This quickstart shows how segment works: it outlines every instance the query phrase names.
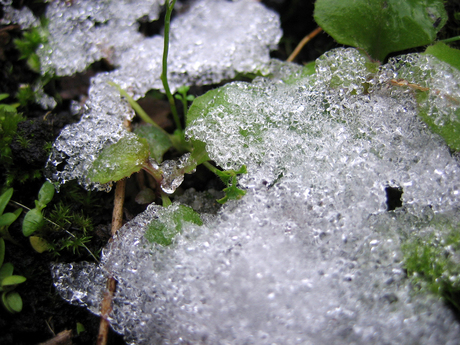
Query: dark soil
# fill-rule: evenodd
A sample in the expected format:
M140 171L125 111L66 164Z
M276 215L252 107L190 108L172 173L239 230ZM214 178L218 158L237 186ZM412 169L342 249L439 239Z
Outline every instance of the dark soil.
M71 305L60 298L55 291L50 272L50 263L55 262L92 261L85 249L75 253L70 250L60 250L57 254L47 253L39 254L32 249L27 238L21 235L21 217L8 230L18 244L7 242L5 261L13 263L16 274L25 276L28 280L16 288L22 297L24 306L20 313L12 315L0 307L0 345L28 345L44 342L63 330L73 330L72 344L95 344L100 320L84 308ZM26 119L18 125L18 135L11 145L13 156L13 164L6 164L0 159L3 186L7 175L13 175L14 179L11 185L14 189L13 200L30 208L34 207L34 201L43 182L43 169L49 153L49 143L53 142L64 125L78 121L78 117L69 115L69 100L81 102L85 100L90 77L102 70L111 70L111 66L102 60L90 67L85 73L57 80L48 91L54 96L59 96L62 101L54 110L48 112L33 104L18 109ZM91 218L93 229L88 247L96 253L104 246L110 237L111 209L113 202L113 193L88 193L73 184L63 187L46 209L46 215L50 216L54 208L64 204L74 213L80 212ZM271 54L284 61L302 38L316 28L313 18L313 1L297 0L264 0L265 5L280 13L284 35L278 50ZM31 83L39 76L28 69L25 61L19 59L19 53L12 42L23 35L18 25L0 26L0 92L12 95L5 103L15 103L14 96L21 84ZM315 59L326 51L338 46L327 34L321 33L309 43L295 61L305 63ZM187 176L182 189L193 188L197 190L222 187L219 181L205 169L198 168L198 174ZM145 205L139 205L134 202L137 186L131 177L125 208L125 220L129 219L145 209ZM169 129L172 122L157 100L144 100L144 107L161 110L153 114L161 125ZM14 1L16 7L28 6L37 14L43 14L46 6L42 1ZM141 32L149 36L160 32L162 22L149 23L141 19ZM61 229L48 229L42 234L50 241L58 242L69 236ZM442 33L446 38L459 35L458 23L452 19L446 27L451 28L449 33ZM78 235L83 231L71 222L64 223L64 228ZM124 344L122 337L112 332L109 344ZM460 11L460 5L451 0L448 5L450 14ZM211 87L191 89L197 96ZM86 327L84 332L77 334L77 322ZM5 212L11 212L19 206L10 203Z

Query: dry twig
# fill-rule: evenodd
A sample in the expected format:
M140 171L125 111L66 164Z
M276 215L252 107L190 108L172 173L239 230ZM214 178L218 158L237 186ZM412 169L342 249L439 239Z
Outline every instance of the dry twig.
M317 28L302 39L302 40L297 46L293 52L288 58L286 61L288 62L292 62L297 56L305 45L318 34L323 30L321 29L323 28L319 27Z

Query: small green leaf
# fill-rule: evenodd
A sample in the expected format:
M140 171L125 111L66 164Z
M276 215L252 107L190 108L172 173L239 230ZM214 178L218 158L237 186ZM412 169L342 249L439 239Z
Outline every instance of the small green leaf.
M8 312L13 314L14 313L14 309L13 311L9 306L8 302L7 301L7 296L8 292L3 292L2 295L1 299L2 303L2 304L4 307Z
M4 94L0 94L0 100L1 102L4 98L5 99L9 97L9 94L3 93Z
M12 196L13 192L13 188L8 188L0 197L0 214L3 214L5 208Z
M78 335L86 330L83 324L82 324L78 322L76 323L76 327L77 333Z
M5 255L5 243L3 239L4 238L0 238L0 271L1 273L1 268L3 264ZM0 277L0 281L1 283L1 279Z
M27 237L29 236L42 227L44 223L44 219L42 214L40 210L35 208L27 212L23 221L22 232L23 230L23 235Z
M106 183L119 180L141 170L149 158L149 145L146 139L145 139L132 134L122 138L117 143L103 149L98 158L93 163L92 169L89 174L88 177L91 181L101 183Z
M229 200L238 200L242 198L246 193L246 191L242 190L237 187L237 184L236 175L232 177L232 182L230 186L222 190L226 193L225 194L224 198L220 199L216 201L222 204L226 203Z
M445 62L449 64L459 70L460 70L460 50L452 48L441 42L439 42L434 45L429 46L426 50L424 54L429 54L434 56L440 60Z
M31 245L34 250L39 253L42 253L50 249L50 246L48 242L44 239L40 237L36 236L31 236L29 239Z
M6 213L1 215L0 218L0 227L7 226L7 227L13 223L19 216L22 211L22 209L18 209L12 213Z
M14 268L13 264L9 263L5 263L5 264L1 266L0 271L0 286L2 285L2 281L6 278L12 276L14 271Z
M146 125L137 128L134 132L141 137L146 139L149 145L150 155L160 164L163 160L163 155L172 147L172 143L167 133L160 129L156 127L150 125Z
M12 275L5 278L1 281L1 287L5 289L8 288L12 288L19 284L20 284L26 281L26 278L22 276L16 275Z
M7 292L4 302L8 307L6 308L11 312L16 313L21 311L23 307L23 304L22 299L19 294L15 291L13 291L8 293Z
M42 186L38 194L38 200L40 204L46 206L52 199L54 195L55 191L54 185L50 182L46 181Z
M154 219L148 226L145 235L146 239L151 242L166 246L171 244L174 237L181 232L185 222L193 223L201 226L203 223L198 213L188 206L180 205L172 205L164 209L164 213L157 218L159 219Z
M370 0L317 0L315 4L314 19L321 27L339 43L364 49L375 59L382 61L391 52L400 51L428 44L435 40L437 32L443 27L447 20L447 14L442 0Z

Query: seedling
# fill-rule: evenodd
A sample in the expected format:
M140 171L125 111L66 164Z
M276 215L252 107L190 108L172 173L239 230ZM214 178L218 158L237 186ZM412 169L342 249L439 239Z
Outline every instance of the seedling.
M10 263L4 263L5 251L5 243L3 239L4 238L0 238L0 284L1 302L3 306L8 312L13 313L17 313L21 311L23 306L22 298L20 296L16 291L13 291L17 285L22 283L26 281L25 277L17 275L13 275L14 269L13 265Z
M11 213L3 213L7 204L10 200L13 194L13 188L10 188L4 192L0 197L0 237L10 241L16 244L16 242L11 236L8 231L8 227L18 218L22 211L22 209L18 209Z
M167 63L169 44L170 17L176 0L166 1L166 8L164 38L164 49L161 79L170 104L177 130L171 136L149 118L145 112L127 93L114 83L109 83L118 89L121 95L126 98L133 108L145 122L152 125L148 127L144 126L134 132L138 135L129 134L116 143L104 149L93 164L93 168L87 176L91 181L104 184L110 182L119 180L143 169L151 175L162 189L160 193L165 207L170 204L167 194L171 194L183 180L183 175L194 171L197 165L208 162L209 158L205 150L205 146L200 142L191 144L185 141L184 131L180 122L172 95L167 81ZM236 172L232 170L227 173L218 174L221 171L209 164L204 164L212 171L222 178L227 185L224 191L227 195L218 201L223 204L229 199L239 199L246 193L242 190L237 188L236 174L246 173L245 167ZM183 105L185 119L187 115L188 102L194 100L194 95L186 95L189 90L189 86L183 86L178 89L178 93L174 96L181 101ZM164 153L173 147L180 153L192 152L181 157L178 163L162 162Z
M44 224L44 217L42 211L52 199L54 195L55 190L54 185L47 181L42 185L42 186L38 194L38 200L35 201L35 208L28 211L24 219L22 229L24 236L28 237L38 230L41 229Z

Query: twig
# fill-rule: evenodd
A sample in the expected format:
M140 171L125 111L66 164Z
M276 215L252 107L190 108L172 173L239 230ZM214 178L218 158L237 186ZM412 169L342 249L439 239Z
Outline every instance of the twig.
M72 334L72 330L65 330L59 333L51 339L43 343L37 344L40 345L71 345L72 343L71 338Z
M291 62L295 59L305 45L318 34L323 30L321 29L323 28L319 27L317 28L302 39L302 40L297 46L293 52L288 58L286 61Z
M107 289L101 304L101 315L99 331L96 345L103 345L107 344L109 328L109 323L108 319L109 315L112 310L112 301L116 288L116 280L111 276L107 281ZM126 179L123 179L117 182L115 190L114 205L112 219L112 230L111 228L112 238L116 234L117 230L122 227L123 213L123 207L125 195Z

